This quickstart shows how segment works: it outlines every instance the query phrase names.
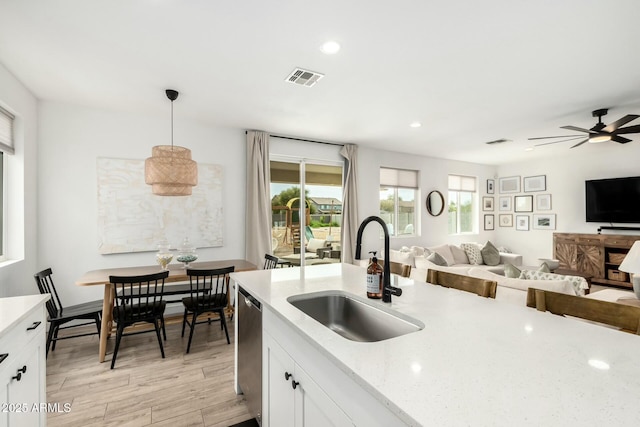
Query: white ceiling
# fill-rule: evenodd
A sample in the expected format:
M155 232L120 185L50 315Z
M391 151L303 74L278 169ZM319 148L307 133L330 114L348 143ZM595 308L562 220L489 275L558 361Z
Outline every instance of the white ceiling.
M272 133L326 141L346 142L396 151L493 164L600 149L603 144L587 144L570 151L571 141L524 152L528 137L571 134L558 126L571 125L588 128L596 123L590 112L598 108L610 108L605 124L631 113L640 114L640 52L636 44L640 39L640 0L486 0L446 1L424 0L325 0L317 3L289 0L108 0L0 0L0 61L39 98L146 114L167 114L169 107L163 89L174 88L182 93L175 105L176 119L191 118L224 127L267 130ZM312 89L283 81L296 66L326 74ZM328 39L339 41L343 49L333 57L323 54L318 47ZM501 138L512 141L488 147L484 142ZM421 129L408 127L415 120L422 122ZM640 144L640 135L631 135L632 144Z

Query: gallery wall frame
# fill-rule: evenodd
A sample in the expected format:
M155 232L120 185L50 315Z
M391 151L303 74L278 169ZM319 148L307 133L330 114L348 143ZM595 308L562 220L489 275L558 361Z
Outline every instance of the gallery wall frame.
M523 177L523 182L524 192L531 192L546 191L546 175L539 175L537 176Z
M500 227L513 227L513 215L511 214L500 214L499 217L499 223Z
M514 212L533 212L533 195L524 195L522 196L514 196Z
M493 211L494 209L494 197L483 197L483 211Z
M494 194L495 192L495 180L493 179L487 179L487 194Z
M520 176L513 176L507 177L499 178L499 192L504 194L505 193L516 193L520 192Z
M499 199L499 210L502 211L511 211L511 196L501 196Z
M552 209L551 200L551 194L540 194L536 195L536 210L539 211L547 211Z
M494 215L492 214L485 214L484 217L484 230L494 230Z
M556 230L556 214L534 214L533 217L533 229L548 230Z
M529 215L516 215L516 230L523 231L528 231L529 229Z

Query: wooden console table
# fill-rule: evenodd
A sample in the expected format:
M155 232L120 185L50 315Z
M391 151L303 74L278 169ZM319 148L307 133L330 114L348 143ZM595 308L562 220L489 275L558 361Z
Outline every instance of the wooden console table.
M617 269L635 241L640 240L640 236L623 235L580 234L572 233L553 233L553 256L560 261L559 269L572 270L591 277L591 283L596 283L600 285L627 288L632 288L629 275Z

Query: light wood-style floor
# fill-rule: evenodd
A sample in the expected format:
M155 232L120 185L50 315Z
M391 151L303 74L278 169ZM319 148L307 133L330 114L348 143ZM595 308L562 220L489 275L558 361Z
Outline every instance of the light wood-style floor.
M166 358L162 360L155 332L123 337L114 371L109 368L116 335L109 339L107 359L103 364L98 362L98 335L59 341L55 351L49 353L47 364L47 399L48 403L72 404L69 413L48 413L47 423L50 427L97 426L229 426L250 418L243 396L236 396L233 387L234 344L233 339L233 322L228 322L231 344L228 345L218 322L196 325L190 354L185 354L188 337L188 326L183 339L180 335L181 323L168 323L166 327L167 339L164 343Z

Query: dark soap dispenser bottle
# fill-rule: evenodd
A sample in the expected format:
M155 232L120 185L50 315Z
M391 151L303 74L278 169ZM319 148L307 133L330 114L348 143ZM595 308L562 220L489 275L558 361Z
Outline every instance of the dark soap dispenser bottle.
M375 250L370 252L373 255L367 268L367 298L378 299L382 298L383 272L382 267L378 263Z

